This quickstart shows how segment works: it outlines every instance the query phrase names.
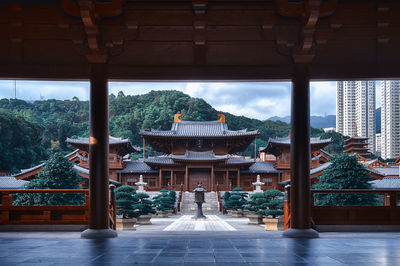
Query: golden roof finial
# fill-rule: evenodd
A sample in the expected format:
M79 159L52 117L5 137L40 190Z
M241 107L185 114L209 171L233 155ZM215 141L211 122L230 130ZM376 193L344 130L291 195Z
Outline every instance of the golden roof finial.
M174 123L181 123L181 119L179 118L183 115L181 114L175 114L174 117Z
M218 123L225 123L226 119L225 121L225 115L221 114L217 114L218 118L219 116L220 118L218 121Z

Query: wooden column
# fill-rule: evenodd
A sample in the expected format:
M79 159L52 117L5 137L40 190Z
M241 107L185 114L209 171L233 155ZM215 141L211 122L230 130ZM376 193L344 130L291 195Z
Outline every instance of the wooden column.
M229 190L229 172L230 171L226 170L225 175L225 190Z
M242 187L240 185L241 181L240 170L239 168L237 171L237 187Z
M162 170L160 167L159 172L159 186L161 190L162 188Z
M215 183L214 167L214 165L212 165L211 170L211 174L210 179L211 177L210 184L211 182L210 187L210 191L214 191Z
M185 191L189 191L189 183L188 172L188 168L186 165L185 170L185 177L184 181Z
M171 186L174 188L175 185L174 172L172 168L171 172L170 176L171 174Z
M89 149L89 166L90 170L89 181L89 187L90 191L89 200L89 229L84 231L81 236L85 238L93 238L114 237L118 236L114 230L109 229L109 166L108 161L109 149L108 92L107 65L104 63L96 63L91 65L90 92L90 126Z
M291 229L284 232L284 236L290 237L303 238L318 237L318 233L310 228L311 207L310 202L311 193L310 192L310 160L311 156L310 139L310 99L309 76L308 65L304 64L299 64L295 66L294 75L292 82L291 109L291 191L290 200L291 219L290 221Z

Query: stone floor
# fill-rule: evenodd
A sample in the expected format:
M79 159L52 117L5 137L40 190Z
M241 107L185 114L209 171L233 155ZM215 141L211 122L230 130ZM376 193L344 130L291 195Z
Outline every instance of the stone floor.
M96 240L80 239L78 232L40 233L0 233L0 265L128 265L200 265L204 266L213 265L311 265L400 265L400 233L321 233L320 239L292 239L282 238L281 232L256 232L234 231L216 232L198 231L176 232L171 231L151 232L119 232L119 237L112 239Z

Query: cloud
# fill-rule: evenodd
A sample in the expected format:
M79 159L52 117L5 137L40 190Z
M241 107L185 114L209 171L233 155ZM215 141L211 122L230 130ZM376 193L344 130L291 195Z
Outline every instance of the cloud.
M125 95L130 95L145 94L152 90L176 90L184 92L193 97L202 98L219 111L229 112L236 115L242 115L263 120L273 116L286 116L290 114L290 92L291 84L287 82L212 82L205 83L191 82L110 82L109 87L109 92L117 95L119 91L123 91ZM17 98L27 100L39 100L41 95L44 99L70 99L75 96L86 101L89 97L89 82L33 81L17 81ZM336 102L336 82L313 82L311 85L311 114L316 115L335 114ZM13 98L14 81L0 81L0 98Z
M88 100L89 96L89 82L74 82L70 81L66 82L54 81L17 81L16 85L17 93L17 98L30 101L39 100L42 96L44 100L45 99L71 99L75 96L82 100ZM0 98L14 98L14 81L0 81Z
M324 116L325 115L336 114L336 82L311 82L310 91L310 96L311 114L314 115Z

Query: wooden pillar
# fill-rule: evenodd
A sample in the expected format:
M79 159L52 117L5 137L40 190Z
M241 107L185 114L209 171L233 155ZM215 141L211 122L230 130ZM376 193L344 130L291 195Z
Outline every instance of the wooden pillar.
M160 167L159 172L159 186L161 190L162 188L162 170Z
M185 187L185 191L189 191L189 179L188 174L189 176L188 172L188 168L186 165L185 170L185 177L184 181L185 185L184 183Z
M108 162L109 150L108 91L107 66L105 63L96 63L91 65L90 92L90 106L89 110L90 118L89 156L89 166L90 170L89 181L89 187L90 191L89 198L90 203L89 208L89 229L84 231L81 236L85 238L97 238L116 237L117 235L114 230L109 229L109 166Z
M287 237L306 238L318 237L318 233L314 230L310 228L311 211L310 175L310 161L311 157L310 138L310 101L309 74L308 65L304 64L296 64L294 71L294 76L292 82L291 109L291 176L290 204L291 216L290 222L291 228L283 233Z
M215 178L214 169L214 165L212 165L211 170L211 175L210 179L211 177L210 184L211 182L210 187L210 191L214 191L215 183Z
M171 169L171 175L170 173L171 177L171 185L174 189L175 184L174 173L173 169Z
M240 170L239 168L237 171L237 187L241 187L241 183L240 185L241 181Z
M228 170L226 170L225 175L225 190L230 190L228 189L229 187L229 174Z

